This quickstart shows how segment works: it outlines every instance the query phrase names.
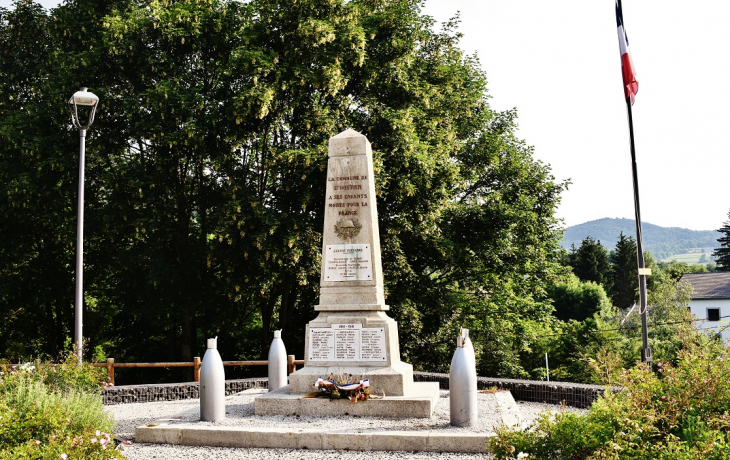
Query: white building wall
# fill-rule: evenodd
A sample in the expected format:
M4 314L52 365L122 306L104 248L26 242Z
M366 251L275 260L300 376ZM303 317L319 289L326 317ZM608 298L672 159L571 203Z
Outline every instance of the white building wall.
M697 319L697 327L702 330L711 330L715 332L724 331L720 333L723 339L730 338L730 299L697 299L689 301L689 307L691 312ZM708 309L719 309L720 316L719 321L708 321Z

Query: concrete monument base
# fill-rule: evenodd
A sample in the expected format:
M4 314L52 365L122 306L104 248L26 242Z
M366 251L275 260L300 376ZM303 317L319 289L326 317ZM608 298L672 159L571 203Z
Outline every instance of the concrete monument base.
M524 425L520 408L514 401L509 392L498 392L490 394L479 393L480 428L456 428L449 426L449 395L442 390L433 418L421 423L396 419L385 419L381 417L360 417L332 418L328 416L320 418L303 415L275 416L275 427L271 427L272 418L254 415L248 410L252 395L270 397L279 393L265 394L266 389L249 389L227 398L227 416L223 421L212 423L199 421L199 407L194 407L184 412L136 427L135 434L135 443L153 443L198 446L212 446L234 448L273 448L360 451L414 451L478 453L487 454L487 440L494 436L493 430L502 423L519 429ZM379 401L373 400L357 403L315 400L319 406L344 404L348 409L355 406L363 408Z
M412 382L411 390L407 396L382 396L362 402L354 403L348 400L331 400L324 398L304 398L305 394L290 394L288 385L279 389L259 396L255 399L254 406L255 415L259 416L268 415L295 415L322 416L341 415L398 418L430 418L439 399L440 391L438 382Z
M310 393L316 390L314 384L320 376L326 380L331 376L336 377L342 375L351 375L352 377L349 381L356 382L360 379L368 379L372 394L379 396L409 396L414 385L412 368L410 364L398 361L387 367L356 366L351 364L327 366L308 365L289 375L289 384L290 392L294 394L303 394Z
M356 382L360 379L368 379L371 390L375 395L396 396L408 396L413 384L413 370L410 364L400 361L397 326L395 321L382 311L320 311L319 316L307 325L306 330L308 340L305 345L305 366L289 376L290 392L294 394L306 394L315 390L314 385L318 378L341 380ZM355 356L348 360L335 360L336 335L341 333L356 337L372 330L368 345L370 353L367 360L359 359ZM316 347L312 346L314 331L322 331L330 336L329 358L318 357ZM359 343L363 339L344 344L353 355L364 347Z

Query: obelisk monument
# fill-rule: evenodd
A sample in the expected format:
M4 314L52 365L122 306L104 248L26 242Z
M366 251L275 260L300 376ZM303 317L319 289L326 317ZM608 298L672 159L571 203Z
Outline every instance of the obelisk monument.
M289 376L288 394L302 396L315 390L314 385L319 377L351 375L353 380L369 379L371 392L382 398L354 404L347 401L330 401L346 403L341 410L351 414L357 413L353 406L370 407L362 412L372 416L374 407L386 407L388 402L398 401L383 416L430 416L438 396L438 383L414 383L412 366L400 360L397 323L385 313L390 309L385 303L374 176L371 146L366 137L350 128L330 139L326 189L320 289L320 302L314 309L320 314L306 326L305 366ZM256 415L287 412L266 401L276 397L273 392L256 400ZM315 413L325 406L330 413L336 405L328 405L309 399L320 406L303 407L310 403L300 402L299 413Z
M362 376L369 379L373 393L400 396L408 394L413 381L411 365L400 361L397 325L385 312L390 309L385 303L371 145L364 135L349 129L330 139L325 208L319 305L315 306L320 315L306 326L305 366L289 377L291 393L312 392L312 386L319 376L349 374L358 379Z

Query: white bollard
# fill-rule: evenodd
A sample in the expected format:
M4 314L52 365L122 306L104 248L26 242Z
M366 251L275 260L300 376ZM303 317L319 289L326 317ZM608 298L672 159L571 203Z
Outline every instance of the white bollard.
M463 346L469 357L471 365L474 370L474 375L476 375L476 364L475 353L473 345L469 337L469 329L460 328L460 335L463 339Z
M450 394L450 424L454 426L466 427L475 426L478 421L477 392L477 382L474 350L468 335L468 329L461 329L460 334L457 339L457 347L452 359L449 378Z
M281 330L274 331L274 338L271 344L268 356L268 385L269 391L273 391L288 384L287 377L287 354L285 346L281 338Z
M202 361L200 371L200 410L201 420L206 421L218 421L225 418L225 375L223 363L220 355L217 349L217 337L212 339L207 339L207 349Z

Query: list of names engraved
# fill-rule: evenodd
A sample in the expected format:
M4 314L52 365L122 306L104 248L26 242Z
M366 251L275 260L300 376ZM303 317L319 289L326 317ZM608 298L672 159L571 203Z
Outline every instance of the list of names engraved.
M382 362L386 361L386 348L384 328L363 328L359 322L354 324L334 324L329 328L310 328L309 335L309 361L375 361Z
M368 328L362 329L360 342L361 346L360 352L361 354L361 360L375 360L377 361L382 360L385 355L385 334L383 328Z
M360 331L353 329L342 329L344 330L335 329L335 360L353 360L357 359L358 337Z
M324 269L325 272L324 281L368 281L373 279L370 244L338 244L336 245L326 245Z
M310 360L320 360L324 361L332 359L334 346L334 331L330 329L320 328L312 328L310 331L309 339L310 337Z

